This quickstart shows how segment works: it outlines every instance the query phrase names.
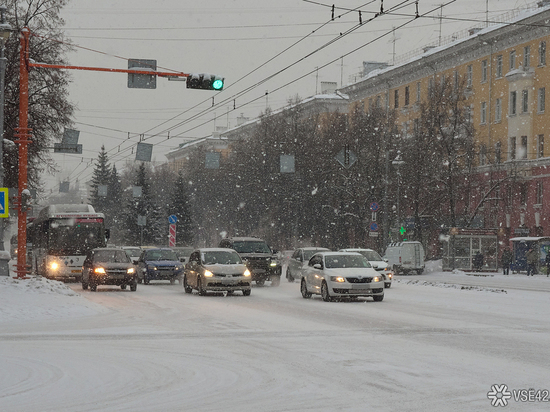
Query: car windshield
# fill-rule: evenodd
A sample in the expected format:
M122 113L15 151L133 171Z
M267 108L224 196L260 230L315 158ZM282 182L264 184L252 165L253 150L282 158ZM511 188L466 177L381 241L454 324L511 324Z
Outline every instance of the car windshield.
M323 250L327 250L325 249L314 249L312 250L303 250L304 260L305 261L309 261L309 260L313 255L319 251Z
M364 256L358 255L326 255L325 258L325 268L370 268L372 267L369 263Z
M94 253L94 262L102 262L123 263L130 263L129 258L125 251L121 250L99 250Z
M383 260L381 256L375 251L371 250L360 250L362 251L357 251L368 259L366 260L373 261L381 261Z
M178 259L174 251L170 250L150 250L152 251L147 251L145 257L143 258L147 261L177 261Z
M243 262L240 257L237 253L228 251L211 251L209 252L202 253L201 259L203 264L207 265L220 264L239 264Z
M263 241L235 241L233 244L233 249L240 253L272 253L268 245Z
M124 249L127 255L131 257L139 257L141 253L141 249L139 248L128 248Z

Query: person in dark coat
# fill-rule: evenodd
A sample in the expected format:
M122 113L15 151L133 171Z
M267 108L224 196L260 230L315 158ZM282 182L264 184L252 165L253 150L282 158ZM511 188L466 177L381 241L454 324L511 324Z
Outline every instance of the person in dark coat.
M538 255L534 249L530 248L526 254L527 268L527 276L533 276L536 272L536 267L538 259Z
M547 278L550 274L550 251L547 251L545 261L547 274Z
M511 251L507 246L502 253L501 258L502 265L503 269L503 274L505 275L509 275L510 266L512 262L513 256ZM548 254L547 259L548 257L550 254Z
M480 250L478 251L474 257L473 262L474 269L479 272L482 269L483 265L484 257Z

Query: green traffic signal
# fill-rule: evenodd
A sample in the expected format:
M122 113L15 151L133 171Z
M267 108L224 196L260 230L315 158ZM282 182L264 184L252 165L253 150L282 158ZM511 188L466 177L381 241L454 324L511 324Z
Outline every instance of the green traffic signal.
M221 90L223 87L223 80L219 79L216 79L212 84L213 89L217 90Z
M219 91L223 90L224 84L224 78L220 76L203 73L195 73L189 75L186 80L186 87L192 89L214 90Z

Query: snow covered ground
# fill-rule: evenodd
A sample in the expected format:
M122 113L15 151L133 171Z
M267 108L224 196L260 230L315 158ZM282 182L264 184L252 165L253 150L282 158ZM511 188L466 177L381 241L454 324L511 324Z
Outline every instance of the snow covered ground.
M550 395L543 396L550 387L550 357L550 278L539 276L488 274L481 276L459 272L441 272L433 262L425 275L397 277L382 303L366 300L325 303L320 298L302 299L298 283L281 283L280 288L254 287L251 297L214 295L203 297L183 293L181 286L161 282L138 286L138 292L102 286L97 292L83 291L79 285L39 279L20 280L0 276L0 411L366 411L493 411L492 398L504 396L509 411L537 411L550 409ZM514 399L521 389L539 391L539 400L523 402Z

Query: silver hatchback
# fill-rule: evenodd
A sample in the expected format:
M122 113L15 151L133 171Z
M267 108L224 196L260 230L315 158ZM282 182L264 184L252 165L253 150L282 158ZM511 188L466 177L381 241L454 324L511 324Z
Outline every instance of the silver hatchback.
M318 252L325 251L329 251L330 249L319 247L303 247L295 250L291 257L289 258L286 273L286 277L288 281L292 283L296 279L301 279L304 267L306 267L310 258Z

